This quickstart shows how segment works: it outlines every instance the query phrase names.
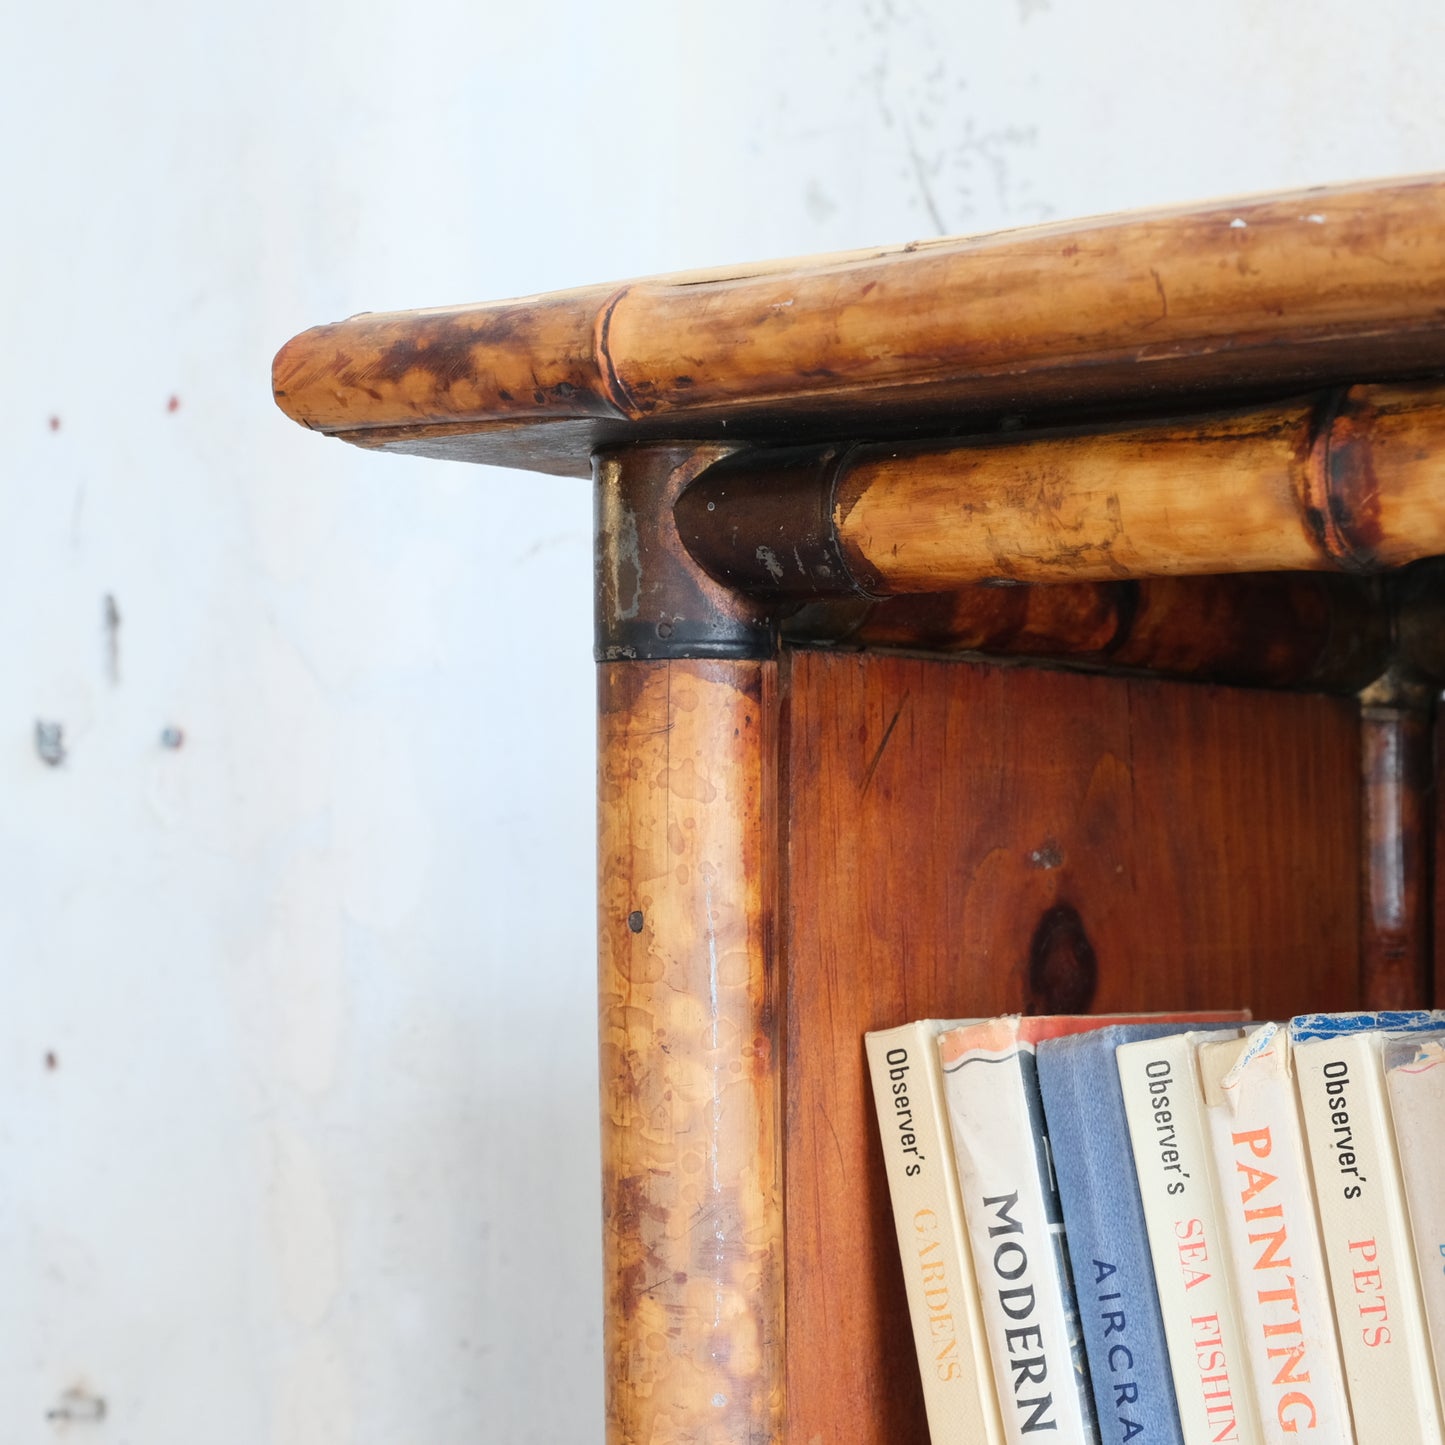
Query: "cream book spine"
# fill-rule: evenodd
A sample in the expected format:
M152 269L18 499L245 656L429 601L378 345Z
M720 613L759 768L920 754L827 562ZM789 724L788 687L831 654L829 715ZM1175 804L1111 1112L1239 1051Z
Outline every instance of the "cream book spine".
M1195 1063L1195 1045L1203 1039L1228 1039L1217 1032L1184 1034L1120 1045L1116 1056L1185 1445L1262 1445L1256 1402L1249 1382L1203 1110Z
M1354 1438L1296 1100L1287 1030L1265 1023L1238 1041L1198 1045L1197 1061L1249 1371L1258 1406L1262 1435L1268 1445L1288 1445L1303 1438L1335 1445L1350 1445Z
M1443 1445L1433 1368L1385 1086L1381 1033L1371 1030L1310 1037L1291 1027L1295 1069L1324 1248L1358 1445Z
M967 1239L955 1160L946 1114L937 1038L951 1023L927 1020L865 1035L866 1050L886 1164L888 1183L932 1445L1004 1445L1003 1427L985 1338L979 1294Z
M1384 1048L1386 1089L1395 1131L1414 1250L1428 1324L1435 1379L1441 1398L1445 1400L1445 1031L1386 1040Z
M958 1167L965 1219L982 1295L985 1330L1007 1441L1017 1445L1039 1438L1098 1444L1092 1393L1038 1086L1035 1054L1036 1030L1079 1031L1080 1022L1013 1017L948 1031L939 1037L946 1103Z

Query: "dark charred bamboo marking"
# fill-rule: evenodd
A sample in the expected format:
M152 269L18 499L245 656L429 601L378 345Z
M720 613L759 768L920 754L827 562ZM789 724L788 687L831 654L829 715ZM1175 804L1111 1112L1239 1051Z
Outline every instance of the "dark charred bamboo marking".
M614 364L610 346L610 330L613 316L619 303L626 297L631 288L623 285L610 297L599 311L594 336L594 352L603 388L612 405L623 415L635 417L640 414Z
M708 574L729 587L760 595L796 598L870 596L874 579L868 568L858 569L841 544L838 525L840 489L855 448L834 446L782 448L737 452L714 463L679 495L675 509L676 527L691 555Z
M1322 395L1312 417L1298 469L1296 495L1303 524L1316 549L1332 567L1361 573L1374 569L1381 540L1379 486L1373 463L1371 432L1377 414L1364 388L1336 388Z
M1363 571L1376 566L1380 546L1383 539L1380 516L1380 484L1373 464L1373 435L1376 409L1357 387L1345 393L1333 419L1328 442L1328 504L1331 524L1348 549L1348 564Z
M675 523L676 498L722 452L722 448L659 444L595 456L595 492L596 658L600 662L689 657L768 657L776 650L776 629L769 601L735 592L704 572L686 550Z

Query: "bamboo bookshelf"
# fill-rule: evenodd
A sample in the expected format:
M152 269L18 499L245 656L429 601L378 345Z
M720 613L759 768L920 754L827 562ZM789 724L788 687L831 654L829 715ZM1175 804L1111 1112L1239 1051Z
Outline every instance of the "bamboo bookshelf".
M596 499L599 692L599 1015L603 1109L609 1445L876 1444L922 1438L922 1408L863 1063L862 1032L919 1016L1250 1005L1258 1014L1445 1001L1435 933L1435 702L1445 667L1445 318L1445 179L1422 178L632 283L483 306L362 317L302 333L276 357L275 394L289 416L357 445L593 477Z

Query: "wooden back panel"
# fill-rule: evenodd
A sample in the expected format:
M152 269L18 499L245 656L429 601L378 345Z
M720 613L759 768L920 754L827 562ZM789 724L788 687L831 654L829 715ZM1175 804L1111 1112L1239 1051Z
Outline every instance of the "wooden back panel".
M1348 700L884 655L794 651L786 662L784 752L786 1055L785 1197L788 1445L890 1445L927 1436L862 1042L863 1031L919 1018L1019 1011L1135 1010L1250 1006L1260 1018L1359 1002L1360 751L1357 706Z

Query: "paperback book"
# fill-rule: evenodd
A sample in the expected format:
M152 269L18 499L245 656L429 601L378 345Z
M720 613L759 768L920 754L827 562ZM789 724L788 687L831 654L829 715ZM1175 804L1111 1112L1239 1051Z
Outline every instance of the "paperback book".
M1423 1012L1305 1015L1292 1019L1289 1031L1323 1245L1358 1445L1441 1445L1442 1436L1431 1357L1385 1083L1383 1055L1385 1032L1419 1031L1442 1023L1439 1015Z
M1218 1180L1248 1363L1264 1439L1272 1445L1289 1445L1301 1435L1333 1445L1350 1445L1354 1438L1296 1102L1287 1030L1271 1022L1252 1030L1240 1041L1202 1042L1197 1051L1207 1122Z
M1437 1398L1445 1402L1445 1029L1428 1033L1387 1039L1383 1048L1386 1088L1399 1154L1404 1192L1407 1203L1413 1248L1427 1321Z
M1196 1065L1196 1047L1203 1039L1242 1038L1242 1029L1210 1034L1192 1032L1120 1045L1116 1057L1182 1429L1187 1445L1258 1445L1261 1438L1247 1370Z
M1105 1442L1154 1441L1184 1443L1169 1362L1168 1350L1116 1057L1118 1046L1178 1033L1178 1022L1119 1025L1041 1041L1037 1050L1038 1076L1065 1224L1101 1439Z
M1003 1017L946 1031L939 1038L948 1112L960 1179L964 1214L982 1296L984 1325L1007 1439L1019 1442L1039 1432L1057 1432L1057 1439L1099 1439L1093 1391L1045 1114L1039 1087L1035 1050L1041 1042L1114 1024L1153 1022L1186 1028L1190 1022L1213 1022L1218 1015L1163 1015Z
M890 1195L932 1445L1001 1445L1003 1437L997 1397L983 1333L980 1298L964 1228L958 1178L944 1106L938 1035L956 1024L927 1020L865 1035L865 1045L886 1162Z

